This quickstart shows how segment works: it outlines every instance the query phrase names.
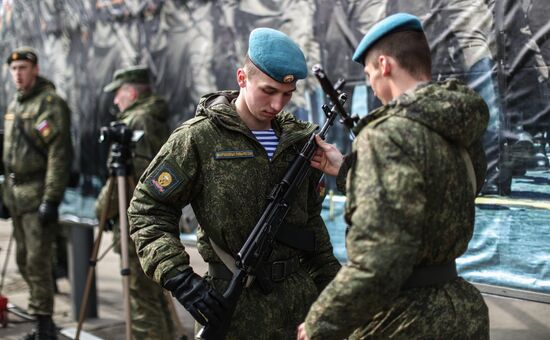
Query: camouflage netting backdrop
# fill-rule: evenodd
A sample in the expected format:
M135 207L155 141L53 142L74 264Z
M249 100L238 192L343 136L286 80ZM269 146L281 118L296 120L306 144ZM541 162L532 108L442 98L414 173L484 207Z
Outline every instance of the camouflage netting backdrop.
M31 45L39 51L41 73L53 81L72 109L73 134L76 156L73 168L81 173L82 193L94 198L106 173L106 149L98 144L99 128L114 119L113 94L102 93L103 86L109 83L116 68L143 63L150 67L156 92L167 99L170 107L172 129L193 115L200 95L219 89L236 89L235 73L246 52L248 35L252 28L263 26L280 29L297 41L304 50L310 67L321 62L334 82L339 77L347 78L348 110L361 116L380 104L364 80L362 68L350 60L354 48L365 32L376 22L388 14L404 11L420 16L432 48L434 80L458 77L483 96L490 109L490 123L484 142L489 161L489 178L500 186L501 194L524 194L523 187L515 182L531 170L547 174L550 131L550 86L548 65L550 61L550 2L543 0L427 0L421 1L387 0L41 0L2 0L0 10L0 55L3 62L15 46ZM299 118L319 122L323 119L320 107L324 97L311 75L300 87L293 99L292 109ZM0 111L2 115L15 90L7 66L4 62L0 72ZM348 151L350 144L346 131L340 126L330 132L329 139ZM534 199L549 199L547 175L533 179L538 194Z
M433 50L435 79L458 76L480 92L491 107L491 134L488 138L497 155L504 145L518 138L518 130L524 130L534 137L543 137L548 134L550 100L547 64L550 59L549 23L545 15L550 9L550 4L541 0L468 0L393 1L377 0L224 0L220 1L134 0L3 0L0 12L0 54L3 60L16 45L28 44L39 50L41 72L54 82L73 110L74 138L78 147L75 167L85 174L104 174L99 149L92 141L97 140L98 129L113 119L112 94L105 94L100 90L110 80L115 69L134 64L147 64L152 69L155 90L169 101L173 128L193 114L199 95L221 88L228 89L235 88L234 74L247 48L247 37L252 28L262 26L277 28L287 33L303 47L310 66L321 61L334 81L340 76L348 79L348 91L355 94L354 106L361 115L378 104L369 91L353 91L354 85L364 85L362 68L349 60L354 47L368 29L385 15L401 11L413 13L422 19ZM294 100L295 110L302 118L318 121L320 97L314 79L310 76ZM0 111L4 110L14 91L5 63L1 73ZM344 147L349 146L344 132L332 137Z

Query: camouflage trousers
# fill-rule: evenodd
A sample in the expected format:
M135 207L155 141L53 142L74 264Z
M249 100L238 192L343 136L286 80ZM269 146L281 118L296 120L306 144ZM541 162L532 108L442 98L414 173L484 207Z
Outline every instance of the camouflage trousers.
M171 316L167 298L164 294L162 287L146 276L142 269L137 256L134 244L130 239L129 246L130 287L130 299L132 323L132 334L134 339L139 340L151 339L160 340L171 340L176 338L175 335L174 324ZM115 252L120 253L119 237L118 228L115 228Z
M52 244L57 224L51 224L43 226L39 221L37 212L32 212L12 217L14 231L14 235L16 242L16 261L20 272L27 284L30 292L29 296L28 313L34 315L53 315L54 298L52 264Z

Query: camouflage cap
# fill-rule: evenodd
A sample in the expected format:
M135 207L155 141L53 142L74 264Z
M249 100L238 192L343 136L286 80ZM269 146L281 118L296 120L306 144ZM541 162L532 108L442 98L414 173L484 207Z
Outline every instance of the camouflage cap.
M124 83L145 84L149 84L149 70L147 66L139 65L116 70L113 77L113 81L104 87L104 92L111 92L116 90L121 87Z
M31 47L27 46L21 46L12 51L6 61L9 66L13 61L20 60L26 60L31 62L36 65L38 62L38 56L36 50Z

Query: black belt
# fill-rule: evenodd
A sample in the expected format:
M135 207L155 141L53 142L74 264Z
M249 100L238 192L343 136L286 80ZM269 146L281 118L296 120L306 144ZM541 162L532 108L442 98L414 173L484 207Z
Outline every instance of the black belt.
M14 184L21 183L23 183L43 179L45 178L45 172L38 172L26 174L17 174L12 172L7 175Z
M444 264L419 267L415 267L411 275L403 286L402 290L417 288L432 286L441 286L453 280L458 277L455 261Z
M299 259L297 257L289 259L283 260L279 260L263 264L264 272L266 273L270 273L269 279L274 282L280 282L292 274L298 271L300 267ZM230 280L233 275L231 271L222 263L208 263L208 272L210 276L217 279Z

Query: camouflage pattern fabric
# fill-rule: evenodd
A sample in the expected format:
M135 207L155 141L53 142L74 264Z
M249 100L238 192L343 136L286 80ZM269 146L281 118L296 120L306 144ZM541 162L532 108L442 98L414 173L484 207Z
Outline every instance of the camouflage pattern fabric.
M35 211L43 200L54 202L61 202L69 179L69 171L72 158L72 144L70 134L70 111L65 102L56 94L54 85L47 79L38 77L35 85L27 94L18 93L9 106L4 118L4 124L5 134L4 138L3 161L6 172L15 174L16 186L13 178L7 176L4 194L4 200L14 215ZM15 125L18 118L26 134L33 141L32 146Z
M232 256L238 252L266 206L266 198L275 184L279 182L286 169L315 127L310 123L299 121L286 111L278 114L271 124L280 141L271 163L264 149L237 114L232 103L239 92L223 91L202 97L198 106L196 117L186 122L174 132L140 180L129 208L130 231L145 273L160 284L189 267L189 257L179 239L178 222L183 207L190 202L198 220L198 249L205 262L221 263L210 244L209 237ZM301 268L281 282L275 283L274 292L263 295L255 284L242 293L226 339L244 339L253 334L256 339L289 339L295 337L296 328L303 319L309 306L327 283L334 277L340 266L333 253L327 230L320 216L322 198L315 190L321 174L315 171L303 183L286 218L286 223L314 233L316 243L314 252L306 252L277 243L268 261L300 258ZM223 293L229 281L206 276L218 292Z
M52 247L57 224L42 225L39 221L37 212L32 212L12 217L16 246L16 261L20 273L27 284L28 284L30 293L27 312L32 315L53 315L54 299L52 265Z
M69 171L72 159L72 146L70 134L70 111L65 102L56 94L54 85L47 79L38 76L35 86L27 93L18 93L9 106L4 118L5 133L3 151L3 163L7 175L3 190L3 199L12 214L17 247L17 261L18 267L30 290L28 313L32 314L51 315L53 311L52 243L56 230L57 224L41 225L38 220L37 213L38 207L42 201L61 202L69 176ZM21 130L16 125L17 121L33 144L22 136Z
M321 294L310 310L306 319L306 330L311 339L342 339L355 332L349 339L489 339L488 310L480 294L472 285L460 278L440 286L423 287L406 290L402 288L415 266L425 266L449 263L465 252L473 231L475 209L471 183L467 175L466 164L460 154L461 147L469 152L475 170L478 192L483 182L486 165L479 140L488 124L488 109L480 96L453 80L441 84L429 83L407 92L388 104L374 111L359 123L352 151L356 158L348 174L347 187L346 220L351 227L346 240L349 261Z
M130 292L132 323L132 336L136 339L174 339L174 327L163 290L159 285L146 276L141 268L134 244L129 241L129 265L131 270L130 281ZM134 131L140 130L144 132L143 137L134 144L133 155L134 178L139 178L155 155L169 136L169 130L167 122L168 110L166 103L162 98L149 93L140 96L138 100L118 115L118 121L125 123L128 127ZM112 194L109 200L106 196L107 192L107 184L103 187L96 202L96 213L98 217L108 204L108 218L115 220L114 233L115 251L120 254L120 231L118 223L118 203L117 184L115 183ZM130 195L133 188L128 188Z

